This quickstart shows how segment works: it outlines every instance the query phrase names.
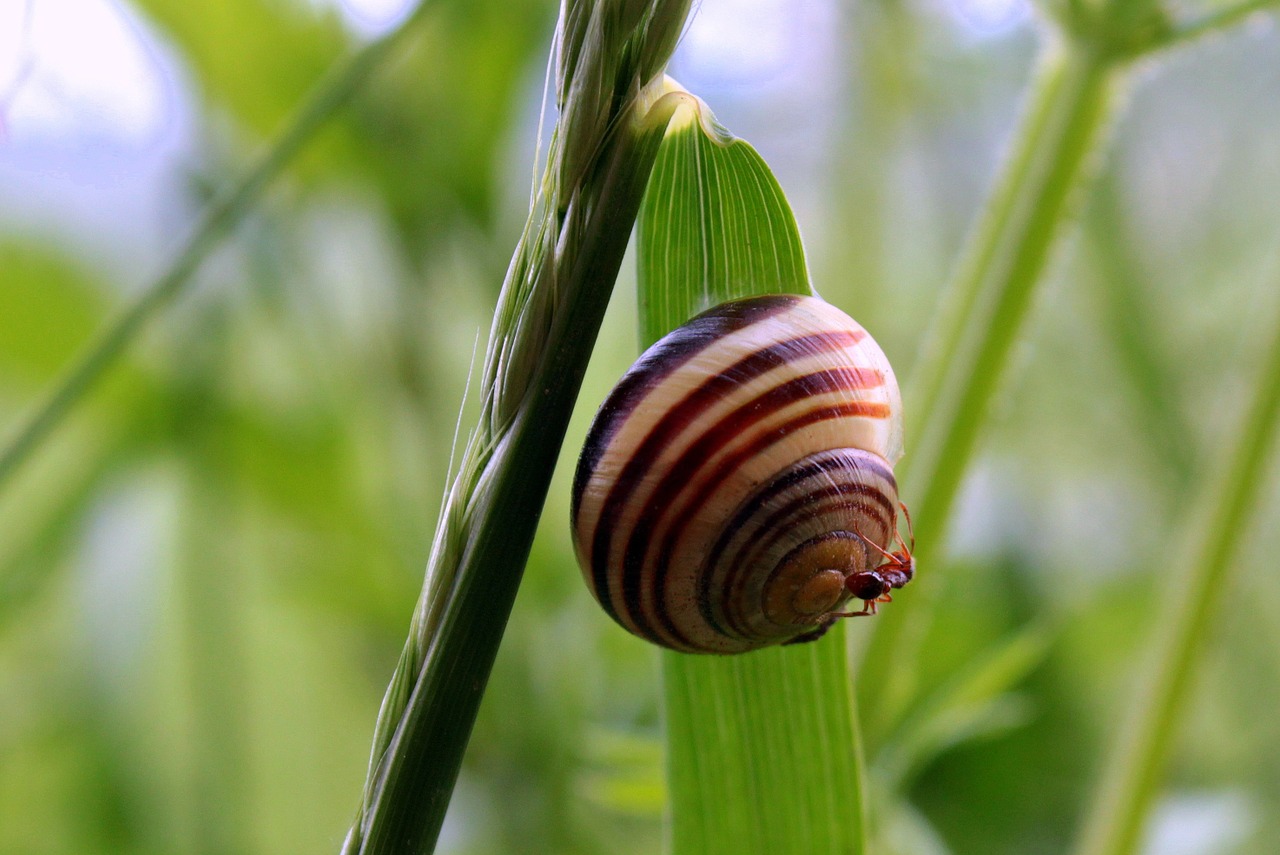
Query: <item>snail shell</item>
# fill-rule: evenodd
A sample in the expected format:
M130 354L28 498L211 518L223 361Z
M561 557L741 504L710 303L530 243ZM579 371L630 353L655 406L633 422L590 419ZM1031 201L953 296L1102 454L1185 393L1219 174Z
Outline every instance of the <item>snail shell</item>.
M896 535L898 499L892 464L902 455L901 398L891 366L871 336L846 314L817 298L774 295L727 302L699 315L652 346L621 380L598 411L579 461L573 487L572 522L579 561L589 586L608 614L629 631L665 647L685 652L734 653L819 634L852 593L845 581L855 573L876 568Z

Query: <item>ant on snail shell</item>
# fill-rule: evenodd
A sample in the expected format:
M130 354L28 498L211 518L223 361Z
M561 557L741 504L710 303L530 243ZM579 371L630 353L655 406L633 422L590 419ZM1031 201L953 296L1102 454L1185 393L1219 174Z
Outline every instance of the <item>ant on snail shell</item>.
M857 536L883 556L884 561L873 569L854 572L845 577L844 585L853 596L864 601L861 611L833 612L824 615L816 628L786 641L784 645L809 642L820 638L838 618L876 615L878 603L892 602L890 590L902 588L911 581L915 573L915 561L912 553L915 547L915 540L910 515L905 504L899 503L908 528L909 547L900 532L895 532L899 548L891 553L860 533Z
M883 556L885 561L874 569L852 573L845 580L845 586L855 597L864 600L863 610L856 612L832 613L829 617L850 617L875 614L879 603L891 602L890 589L902 588L913 579L915 572L915 563L913 555L915 540L910 516L905 504L899 502L907 523L910 546L903 540L900 532L896 532L899 549L890 553L860 533L859 537Z

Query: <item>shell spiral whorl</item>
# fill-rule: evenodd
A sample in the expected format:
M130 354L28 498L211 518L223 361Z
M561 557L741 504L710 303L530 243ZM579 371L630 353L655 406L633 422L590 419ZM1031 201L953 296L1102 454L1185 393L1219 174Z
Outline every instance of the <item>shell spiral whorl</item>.
M572 521L578 558L589 586L606 611L628 631L669 648L686 652L731 653L761 648L820 630L851 595L846 578L877 566L896 536L898 500L892 466L901 455L901 407L897 384L887 358L865 330L841 311L817 298L775 295L727 302L699 315L649 348L602 404L588 435L573 482Z

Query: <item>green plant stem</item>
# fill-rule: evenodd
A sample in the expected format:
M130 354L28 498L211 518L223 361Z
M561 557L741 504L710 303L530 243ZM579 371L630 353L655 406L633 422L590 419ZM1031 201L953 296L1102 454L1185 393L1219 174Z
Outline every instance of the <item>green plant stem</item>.
M0 452L0 491L4 488L22 463L43 443L76 403L83 399L151 320L188 286L195 271L241 219L253 208L261 194L326 123L366 83L425 16L432 3L425 0L394 31L360 49L319 83L278 137L265 150L247 173L213 203L166 271L146 288L90 343Z
M500 296L483 370L482 411L443 506L422 595L403 651L380 710L363 800L343 848L346 853L425 853L433 849L518 586L573 405L666 125L678 101L659 96L662 71L688 14L690 0L570 0L563 5L558 40L557 122L544 179Z
M1151 47L1155 49L1167 49L1198 39L1209 34L1223 31L1243 23L1253 16L1280 7L1280 0L1245 0L1173 28L1162 38Z
M930 574L941 556L947 521L1016 340L1063 226L1069 221L1116 106L1120 75L1112 59L1082 42L1070 41L1050 47L1041 61L1015 141L933 329L928 333L920 367L906 394L908 453L899 467L903 497L913 511L920 575L900 607L883 610L864 661L864 706L877 726L895 720L913 695L915 667L926 630L942 600L943 580Z
M1216 472L1219 476L1183 529L1189 534L1168 559L1175 570L1170 574L1166 601L1155 621L1155 638L1114 750L1108 752L1102 785L1098 788L1076 852L1080 855L1127 855L1136 851L1160 783L1199 654L1210 643L1211 620L1237 566L1236 559L1250 513L1267 481L1268 455L1280 424L1280 317L1265 356L1254 399Z
M606 286L586 290L556 318L545 361L537 372L539 393L519 415L487 468L495 480L485 508L474 524L476 537L457 568L457 583L430 637L423 664L386 753L378 790L365 816L362 834L348 844L347 851L367 853L430 852L434 847L482 695L515 595L576 394L611 290ZM577 282L610 283L616 278L648 170L658 144L655 138L645 149L628 152L629 169L634 169L640 185L622 189L619 197L634 196L635 204L629 207L608 195L601 200L609 215L589 245L593 248L570 278Z

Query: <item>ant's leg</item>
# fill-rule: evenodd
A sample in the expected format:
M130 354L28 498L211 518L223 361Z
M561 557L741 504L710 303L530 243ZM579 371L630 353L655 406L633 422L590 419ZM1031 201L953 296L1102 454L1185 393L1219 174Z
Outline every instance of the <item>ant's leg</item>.
M850 612L833 612L826 615L827 618L843 618L875 615L877 612L877 603L880 600L864 600L864 605L862 611Z
M914 551L915 541L912 522L909 511L904 503L900 501L899 504L908 527L908 536L911 542L909 549L902 540L900 532L898 536L899 542L908 553Z

